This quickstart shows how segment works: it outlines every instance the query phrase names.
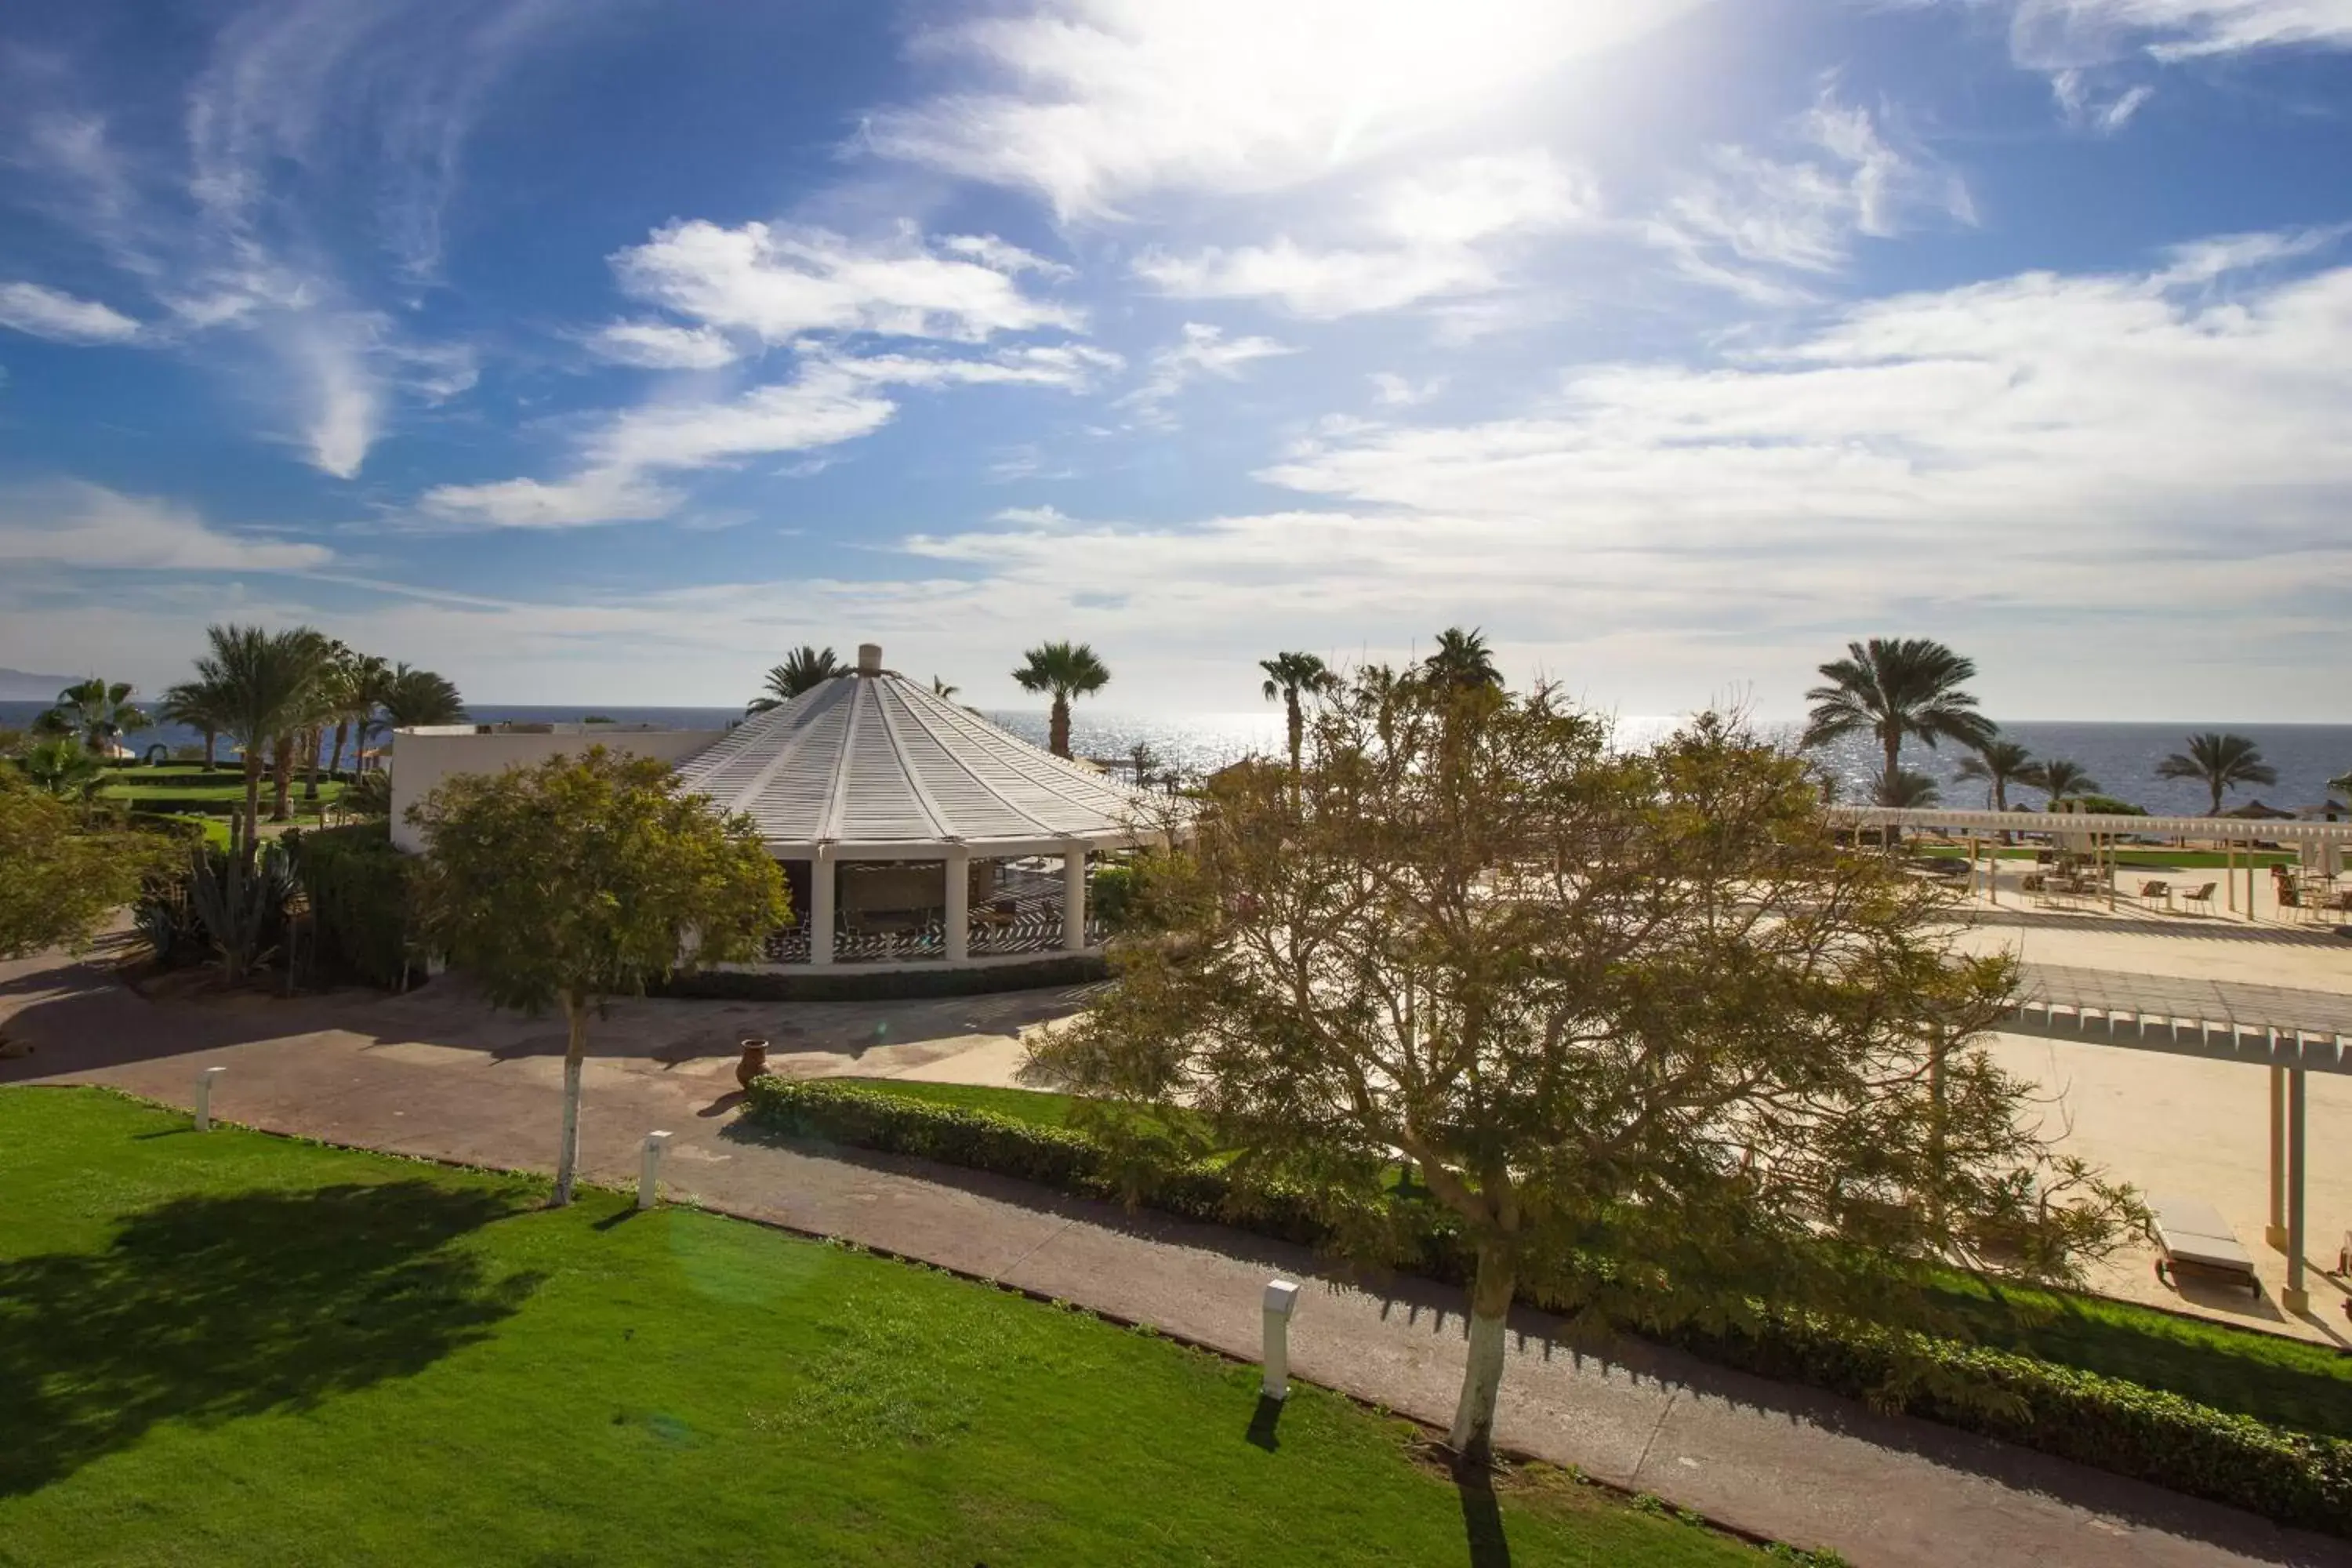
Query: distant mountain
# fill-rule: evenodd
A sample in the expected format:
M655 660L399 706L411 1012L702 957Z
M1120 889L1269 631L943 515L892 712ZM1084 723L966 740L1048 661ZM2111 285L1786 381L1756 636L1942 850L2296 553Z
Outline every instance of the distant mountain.
M53 701L63 688L78 683L79 677L41 674L0 667L0 701Z

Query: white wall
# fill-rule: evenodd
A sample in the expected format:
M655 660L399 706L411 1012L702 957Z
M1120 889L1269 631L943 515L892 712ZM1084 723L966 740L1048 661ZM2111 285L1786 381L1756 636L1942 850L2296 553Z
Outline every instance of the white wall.
M514 765L535 765L555 756L577 753L594 744L623 755L647 756L676 763L720 740L725 731L639 730L615 726L556 725L534 730L478 732L468 725L395 731L391 746L392 840L396 847L415 853L424 847L421 833L406 821L406 810L448 776L467 773L494 773Z

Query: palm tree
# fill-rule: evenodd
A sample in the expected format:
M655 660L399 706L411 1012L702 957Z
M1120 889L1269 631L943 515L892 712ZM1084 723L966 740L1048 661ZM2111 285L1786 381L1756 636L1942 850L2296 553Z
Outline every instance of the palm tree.
M2328 791L2348 794L2352 794L2352 772L2348 772L2344 774L2327 780L2325 786Z
M931 684L931 690L933 695L944 700L953 700L960 693L960 688L945 682L941 678L934 675Z
M2209 731L2189 736L2187 752L2170 754L2158 763L2156 772L2159 778L2200 780L2209 787L2211 804L2209 815L2219 816L2227 789L2250 784L2272 785L2277 783L2276 770L2263 761L2258 746L2249 738L2232 733Z
M242 749L245 795L242 812L233 833L232 877L239 864L250 861L257 839L260 782L264 762L279 737L309 721L319 678L320 635L308 626L274 633L257 626L229 625L207 628L209 653L196 661L199 682L215 689L221 700L220 726Z
M1828 683L1810 689L1805 697L1814 704L1801 744L1809 748L1851 733L1867 732L1877 738L1884 753L1880 795L1900 793L1900 745L1906 738L1917 738L1932 749L1944 738L1979 750L1996 736L1996 726L1976 710L1976 699L1962 687L1978 673L1973 662L1931 638L1874 639L1849 644L1849 657L1818 667Z
M1465 689L1482 687L1501 688L1506 684L1480 627L1465 632L1457 626L1438 633L1436 650L1423 662L1423 670L1433 679L1444 685Z
M1990 738L1979 745L1974 753L1961 760L1955 772L1961 778L1983 780L1990 786L1993 810L2007 810L2006 788L2011 782L2030 782L2026 777L2034 765L2027 748L2017 742Z
M1287 742L1294 781L1301 773L1304 717L1301 703L1302 695L1318 695L1335 689L1339 679L1321 658L1310 653L1286 652L1259 662L1266 677L1262 692L1266 700L1281 700L1285 703Z
M338 773L347 740L356 731L362 746L382 696L392 677L391 666L382 658L344 649L327 673L329 715L334 722L332 749L327 769L331 776Z
M2019 782L2047 792L2049 807L2054 809L2066 799L2082 797L2097 793L2103 786L2082 767L2070 760L2054 758L2032 763L2018 775Z
M216 748L219 736L226 727L227 702L224 691L205 680L199 679L177 683L165 690L155 712L162 721L196 731L205 740L204 767L208 772L216 769Z
M820 649L807 644L787 655L783 662L772 668L767 674L764 692L747 704L746 713L764 712L785 704L827 680L849 672L830 647Z
M94 677L61 689L55 706L36 720L36 728L44 734L77 737L88 752L104 754L124 733L150 727L150 717L130 701L134 688L128 682L109 683L101 678Z
M23 759L24 771L33 784L49 795L86 802L96 793L107 773L97 754L74 735L54 735L29 747Z
M1883 806L1904 808L1921 808L1939 804L1940 791L1935 780L1927 774L1910 770L1901 770L1892 782L1882 780L1874 791L1874 803Z
M399 663L387 674L376 697L386 725L394 730L463 723L467 718L466 705L456 684L437 673Z
M1110 672L1088 645L1061 641L1045 643L1026 651L1024 666L1012 672L1014 679L1026 691L1053 693L1049 727L1049 748L1055 756L1071 757L1069 736L1071 698L1098 691L1110 679Z

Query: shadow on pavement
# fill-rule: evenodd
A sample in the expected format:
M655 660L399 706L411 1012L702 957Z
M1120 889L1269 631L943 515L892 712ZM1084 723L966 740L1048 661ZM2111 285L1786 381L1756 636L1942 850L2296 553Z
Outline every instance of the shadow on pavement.
M0 1260L0 1497L28 1493L137 1442L155 1423L176 1419L209 1425L275 1411L308 1409L330 1397L413 1374L488 1333L519 1309L539 1282L531 1273L490 1279L478 1258L447 1244L520 1208L510 1197L415 1181L175 1200L131 1217L105 1251L53 1253Z

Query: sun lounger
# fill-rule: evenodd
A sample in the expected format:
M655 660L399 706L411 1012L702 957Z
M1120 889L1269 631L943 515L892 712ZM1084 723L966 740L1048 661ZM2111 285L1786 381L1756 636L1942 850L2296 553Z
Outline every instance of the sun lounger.
M2181 1280L2191 1279L2246 1287L2258 1299L2262 1289L2251 1257L2213 1206L2200 1198L2158 1197L2151 1201L2159 1258L2156 1265L2157 1278L2178 1289Z

